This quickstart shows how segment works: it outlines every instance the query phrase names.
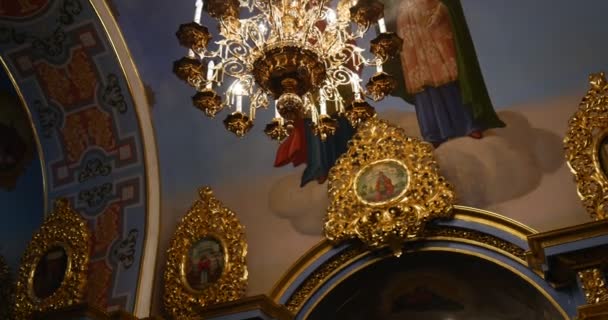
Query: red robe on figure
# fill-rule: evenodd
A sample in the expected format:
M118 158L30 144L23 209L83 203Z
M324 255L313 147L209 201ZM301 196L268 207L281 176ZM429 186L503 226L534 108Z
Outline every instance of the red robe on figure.
M203 259L200 259L198 263L198 269L199 273L203 271L204 270L209 270L211 265L211 261L207 258Z
M277 151L274 166L277 167L283 166L292 162L294 167L307 162L307 150L306 145L307 145L305 133L305 125L303 119L299 119L294 122L294 128L292 132L283 143L281 143Z
M382 201L387 199L393 196L394 190L394 186L392 183L391 179L386 176L383 172L380 172L378 177L376 181L376 201Z
M321 141L319 137L313 134L311 127L312 123L310 118L306 119L299 119L294 122L294 128L292 133L286 140L282 142L277 151L274 166L279 167L292 163L294 167L305 163L307 166L303 173L301 180L301 187L312 181L317 181L319 184L325 182L329 171L336 161L338 157L348 149L347 143L354 134L355 130L343 116L338 116L334 115L339 125L336 133L325 141ZM326 29L326 23L323 21L318 21L315 26L322 32ZM347 65L348 69L355 70L361 77L361 70L355 69L354 62L349 61ZM314 45L316 42L311 40L309 44ZM356 44L353 39L349 43Z

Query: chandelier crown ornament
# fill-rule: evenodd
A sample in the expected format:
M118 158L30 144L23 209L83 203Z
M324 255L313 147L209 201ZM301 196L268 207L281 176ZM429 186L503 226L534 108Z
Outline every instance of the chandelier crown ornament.
M211 118L226 107L232 112L224 121L226 129L242 137L253 125L257 108L267 109L272 99L276 115L263 131L271 138L280 141L290 134L287 124L307 116L312 119L313 130L323 141L337 130L337 122L331 115L349 112L343 107L355 101L357 105L351 118L357 123L376 114L374 108L364 101L367 96L377 102L392 91L396 80L382 70L382 64L397 55L402 40L393 33L387 32L383 17L384 5L377 0L208 0L197 0L193 22L182 24L176 34L180 44L189 49L188 56L174 62L174 73L199 92L193 97L193 104ZM379 34L373 41L369 53L357 44L377 22ZM200 24L204 11L217 22L219 40ZM364 67L375 67L377 72L363 89L361 76ZM222 99L215 89L224 91Z

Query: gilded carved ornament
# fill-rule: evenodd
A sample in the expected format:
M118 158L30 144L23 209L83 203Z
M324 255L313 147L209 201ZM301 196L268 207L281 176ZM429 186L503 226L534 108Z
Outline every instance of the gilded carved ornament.
M600 72L589 76L590 88L580 103L577 111L569 120L569 127L564 142L567 163L574 174L577 185L578 194L585 208L594 220L608 219L608 146L605 141L608 136L608 85L604 73Z
M61 309L82 302L86 289L87 273L91 243L89 231L86 222L77 212L72 209L67 200L60 199L55 202L55 208L47 217L28 245L23 255L16 286L14 312L16 319L26 319L35 312L44 312Z
M213 194L212 190L208 186L199 190L200 199L196 200L191 208L178 225L173 237L170 247L164 277L164 299L165 311L174 319L192 319L197 318L197 309L211 305L235 300L244 296L247 285L248 272L246 265L247 244L245 238L244 228L237 218L235 213L223 205Z
M321 284L325 282L330 275L347 265L349 261L366 252L366 248L358 244L355 244L322 264L310 274L294 292L285 303L286 308L292 313L297 314L306 301L307 301Z
M407 137L402 129L374 117L360 125L357 134L350 140L348 151L340 157L329 173L328 194L330 201L326 216L324 230L327 239L337 242L355 238L372 248L390 246L398 257L401 253L401 244L406 240L422 236L425 224L434 218L452 218L452 208L455 196L452 186L440 175L438 166L433 154L433 146L414 138Z
M604 302L608 302L608 288L606 285L606 281L603 272L598 268L590 268L578 272L577 274L582 288L584 292L587 304L595 304Z

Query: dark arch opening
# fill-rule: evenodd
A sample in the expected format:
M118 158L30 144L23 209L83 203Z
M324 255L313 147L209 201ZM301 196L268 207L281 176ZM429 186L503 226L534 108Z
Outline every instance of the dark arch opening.
M362 319L453 320L471 320L492 319L501 320L522 319L539 320L564 318L545 296L525 280L507 269L488 261L472 256L459 253L434 251L422 251L403 255L399 258L388 258L367 267L348 277L325 296L312 311L308 319L346 319L353 320Z

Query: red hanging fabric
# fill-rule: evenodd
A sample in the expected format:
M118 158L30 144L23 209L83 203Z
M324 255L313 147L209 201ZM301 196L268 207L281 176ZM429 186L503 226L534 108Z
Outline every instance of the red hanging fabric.
M293 131L287 139L280 144L276 154L274 166L279 167L292 163L294 167L307 162L307 145L305 131L305 124L303 119L297 119L294 123L294 127Z

